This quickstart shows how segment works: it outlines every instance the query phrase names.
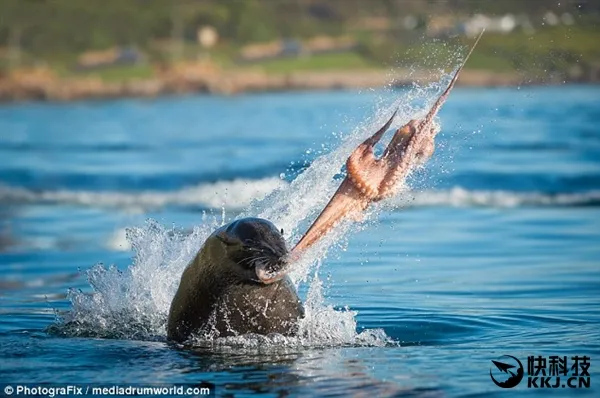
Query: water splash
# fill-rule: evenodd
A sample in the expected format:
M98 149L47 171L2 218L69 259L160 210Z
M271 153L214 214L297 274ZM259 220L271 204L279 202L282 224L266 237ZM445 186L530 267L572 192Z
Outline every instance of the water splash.
M98 264L86 272L93 292L88 294L78 290L69 291L68 297L72 303L72 310L62 316L59 332L68 335L84 335L136 339L165 339L167 316L171 300L177 289L182 272L209 234L226 220L204 217L203 223L187 235L172 229L168 229L153 221L148 221L145 226L128 229L127 238L135 254L133 264L124 271ZM310 167L289 184L281 184L263 199L253 201L239 217L254 216L268 219L284 230L289 245L296 241L330 198L340 182L333 177L339 174L348 155L359 143L383 125L395 109L400 109L393 128L399 127L412 118L419 117L427 111L427 106L415 111L413 100L422 98L424 93L431 102L445 86L443 82L429 87L417 87L391 104L379 108L371 118L360 125L333 151L316 159ZM307 283L308 291L305 301L305 318L300 322L300 334L292 339L279 336L246 336L197 342L197 344L238 345L252 346L258 344L323 346L321 345L383 345L392 343L382 329L357 331L356 313L347 309L337 309L326 302L319 274L319 266L331 250L343 250L348 233L361 226L345 221L309 251L290 275L296 286ZM367 214L367 219L375 219L380 207L376 207Z
M115 208L128 212L137 213L174 207L192 210L202 209L206 210L225 209L230 212L234 212L247 209L250 204L263 199L277 190L287 190L289 183L274 177L253 180L247 179L224 181L188 187L173 192L155 191L129 192L61 190L57 191L40 191L17 187L0 186L0 204L46 204L73 205L94 208ZM556 192L550 193L538 191L522 192L503 190L470 190L460 186L456 186L446 190L407 191L386 202L386 209L439 206L464 207L476 206L481 207L557 206L577 207L582 206L600 206L600 190L593 190L578 192Z
M220 223L214 218L204 217L202 224L198 226L188 235L174 229L169 229L152 220L147 221L144 226L127 229L127 238L135 254L132 265L125 270L120 270L113 266L106 267L102 264L97 264L85 272L93 291L91 295L72 288L68 293L68 298L72 304L72 310L62 316L62 321L66 326L64 334L138 339L161 339L166 335L165 328L170 303L177 289L182 272L207 237Z

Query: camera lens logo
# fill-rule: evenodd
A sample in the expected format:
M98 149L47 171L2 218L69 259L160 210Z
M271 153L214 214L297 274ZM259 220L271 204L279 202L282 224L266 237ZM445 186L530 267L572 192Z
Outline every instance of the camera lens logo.
M490 369L490 376L492 380L498 387L505 388L512 388L518 385L523 378L524 372L522 364L516 357L509 355L503 355L496 360L492 360L493 365Z

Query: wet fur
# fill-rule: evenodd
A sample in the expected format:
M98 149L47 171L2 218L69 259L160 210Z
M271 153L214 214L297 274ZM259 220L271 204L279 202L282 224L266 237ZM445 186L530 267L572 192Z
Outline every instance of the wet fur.
M252 265L264 261L274 261L275 257L284 257L287 253L284 240L273 224L265 220L257 219L242 219L220 228L211 235L183 273L179 287L170 307L167 329L169 340L186 341L192 334L208 337L221 337L255 333L260 334L279 333L285 335L296 334L298 319L303 316L303 309L294 287L289 279L285 278L268 285L258 282Z

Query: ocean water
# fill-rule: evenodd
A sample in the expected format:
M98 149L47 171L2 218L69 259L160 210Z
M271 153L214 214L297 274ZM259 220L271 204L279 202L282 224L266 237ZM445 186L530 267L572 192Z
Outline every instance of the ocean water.
M356 144L380 127L395 108L401 109L395 127L422 113L442 85L385 91L285 93L216 97L196 96L150 100L4 105L0 110L0 383L215 383L218 396L290 396L598 396L600 345L600 87L582 86L456 89L440 113L436 154L424 168L414 171L400 195L372 208L363 222L341 224L291 273L308 312L299 338L249 336L200 342L194 348L166 343L164 321L183 268L215 227L241 215L264 216L283 229L290 246L298 239L339 184L345 158ZM509 392L494 385L489 374L502 354L520 358L526 370L529 356L590 356L591 388L528 389L527 378ZM80 327L68 327L67 321L79 321Z

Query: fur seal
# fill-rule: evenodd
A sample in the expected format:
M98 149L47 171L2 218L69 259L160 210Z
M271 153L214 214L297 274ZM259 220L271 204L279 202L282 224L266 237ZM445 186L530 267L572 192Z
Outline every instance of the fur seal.
M180 284L169 311L167 330L169 340L183 342L193 334L209 335L215 337L233 336L250 333L264 334L275 333L290 335L296 333L298 319L303 316L303 307L291 281L283 275L276 276L288 263L288 252L285 242L279 230L269 221L257 218L244 218L223 226L210 235L196 256L183 272Z
M270 221L256 218L248 218L235 221L218 229L208 238L195 258L185 270L169 312L167 331L169 340L185 341L193 334L199 333L216 337L252 333L262 334L277 333L291 335L297 332L298 320L304 315L302 305L292 284L286 276L287 266L303 253L344 218L360 219L362 213L370 204L392 196L416 164L422 163L434 152L434 139L439 132L433 121L455 84L464 65L482 36L482 30L464 61L455 72L449 84L423 118L410 121L397 130L381 156L376 159L374 148L389 128L395 116L396 111L384 126L355 149L346 162L347 174L334 195L294 248L289 253L282 235Z

